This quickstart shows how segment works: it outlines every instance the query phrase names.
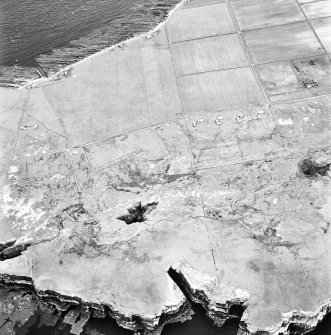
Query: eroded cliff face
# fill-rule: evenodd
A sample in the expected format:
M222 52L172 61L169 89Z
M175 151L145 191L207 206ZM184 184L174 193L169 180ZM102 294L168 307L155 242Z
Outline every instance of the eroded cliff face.
M58 294L52 291L37 291L32 282L27 278L14 276L2 276L1 280L0 289L1 304L0 305L0 334L14 334L33 329L39 329L43 327L48 327L54 333L60 332L64 334L81 334L89 328L88 321L93 320L104 319L106 324L112 329L117 332L121 331L119 326L123 328L121 334L160 334L164 326L169 323L178 322L183 322L190 319L193 312L188 302L184 301L178 306L170 306L163 311L160 318L151 316L148 318L142 318L138 315L123 314L119 311L110 309L108 305L85 302L78 297L71 297Z
M306 331L313 328L329 310L328 285L330 271L327 250L329 243L329 222L328 215L330 150L323 148L308 151L305 155L299 154L228 165L198 171L192 169L189 157L189 146L183 123L175 123L116 138L63 153L49 155L44 158L29 158L11 165L2 195L3 229L12 232L12 238L1 244L1 274L3 283L27 284L41 298L54 304L58 301L67 309L71 306L79 306L71 320L84 311L83 321L94 311L110 315L123 327L148 334L159 334L165 323L189 319L191 312L188 301L182 291L194 302L202 304L208 316L220 327L231 314L237 305L246 309L241 319L241 334L255 334L262 330L271 334L288 334L290 325L296 324ZM204 120L205 133L210 134L208 127L213 127L211 118ZM178 274L179 281L173 281L168 274L169 269ZM248 123L237 128L242 134ZM116 160L115 153L120 153L124 158ZM80 329L73 320L73 329ZM139 143L138 137L149 141Z
M288 335L295 326L303 333L313 328L330 309L330 247L330 150L328 139L330 132L330 97L318 90L304 88L309 98L280 102L268 101L248 59L226 59L232 67L227 69L211 47L216 44L225 49L214 35L225 34L225 39L241 39L229 11L229 4L210 1L206 4L198 0L181 5L163 27L148 35L106 51L73 67L69 75L57 81L42 81L19 91L3 91L5 97L0 102L3 113L5 136L1 136L0 253L0 278L4 286L26 287L49 306L61 312L74 333L79 334L91 315L112 316L120 326L144 334L160 334L165 323L188 320L192 313L190 302L201 304L210 318L220 327L229 316L240 318L240 334ZM190 43L204 43L210 54L202 52L192 55L202 62L196 66L184 57L190 50ZM196 29L196 22L206 22L203 30ZM212 38L214 43L208 44L207 38ZM0 327L10 327L6 321ZM6 306L4 314L11 313Z

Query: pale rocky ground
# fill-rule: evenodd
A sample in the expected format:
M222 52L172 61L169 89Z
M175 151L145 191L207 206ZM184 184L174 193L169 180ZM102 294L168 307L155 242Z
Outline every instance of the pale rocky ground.
M209 316L219 325L225 321L230 307L239 304L245 307L240 329L241 334L287 334L290 323L299 325L305 331L312 329L331 308L330 166L331 160L329 141L331 84L330 53L331 1L249 0L228 1L194 0L177 7L165 24L153 33L98 54L75 65L55 78L42 80L21 89L0 89L1 99L0 165L1 175L0 268L2 282L32 285L40 296L61 306L80 304L86 306L83 321L93 309L101 314L110 313L121 326L149 334L158 334L165 323L188 318L191 312L186 298L167 272L172 267L181 277L192 300L203 304ZM73 332L79 333L81 328L73 326Z

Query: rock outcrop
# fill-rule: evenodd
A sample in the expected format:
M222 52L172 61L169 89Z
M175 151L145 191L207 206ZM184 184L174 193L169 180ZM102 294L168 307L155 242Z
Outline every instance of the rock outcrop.
M129 41L119 47L108 49L73 66L69 75L59 80L41 80L19 90L2 90L4 98L0 101L5 135L1 137L0 177L0 278L3 283L28 286L41 299L70 312L66 319L77 333L91 314L112 315L120 326L145 334L159 334L166 323L187 320L191 314L190 301L201 304L210 318L218 325L222 325L228 317L240 317L240 334L288 335L295 326L303 333L313 328L330 309L331 286L330 186L330 97L324 71L329 66L327 62L300 63L297 68L306 74L315 73L320 86L297 89L271 74L280 53L289 63L293 54L287 52L284 29L296 29L295 57L319 58L322 52L315 35L307 32L310 26L301 22L276 27L279 52L270 44L262 45L268 52L258 52L257 40L250 38L251 34L271 34L263 25L257 30L240 33L235 17L241 17L228 2L191 0L177 7L165 24L149 34ZM247 38L249 49L258 66L249 57L241 38ZM312 64L322 64L317 77ZM265 83L266 72L270 74L269 83ZM259 43L269 42L261 37Z

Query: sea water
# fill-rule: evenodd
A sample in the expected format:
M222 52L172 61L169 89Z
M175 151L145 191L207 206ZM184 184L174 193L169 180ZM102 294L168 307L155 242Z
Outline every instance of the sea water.
M35 75L35 69L41 69L47 73L51 73L64 66L70 64L95 52L132 36L149 30L163 20L168 12L180 0L30 0L0 0L0 81L7 83L14 81L14 76L19 77L23 81L31 76ZM165 326L163 335L235 335L238 329L238 320L229 321L223 328L215 327L200 306L194 306L195 314L190 321ZM53 327L43 326L41 320L43 314L37 314L27 323L16 329L18 335L62 335L69 334L70 327L66 326L61 320ZM133 333L120 328L111 318L103 319L91 318L84 329L84 335L129 335ZM311 335L331 335L331 314L329 314Z
M46 75L56 72L61 68L98 51L138 34L148 31L164 20L168 12L180 1L178 0L48 0L0 0L0 82L15 82L15 78L20 82L37 75L36 69Z

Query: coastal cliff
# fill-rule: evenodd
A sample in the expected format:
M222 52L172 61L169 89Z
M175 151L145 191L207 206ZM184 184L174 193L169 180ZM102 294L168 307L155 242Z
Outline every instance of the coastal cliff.
M288 335L294 327L299 335L312 330L330 310L330 170L331 158L328 140L330 133L330 64L323 37L318 40L297 3L282 20L276 14L280 6L271 7L275 17L271 28L263 13L257 12L259 28L248 21L252 12L242 13L235 2L193 0L179 4L164 23L145 35L128 40L85 59L47 78L38 79L19 89L0 89L3 126L1 145L0 277L4 287L23 287L61 314L76 334L81 332L90 316L113 317L120 326L142 334L159 334L167 323L188 320L192 314L191 304L200 304L216 325L221 326L229 318L240 319L240 334ZM10 325L7 321L0 324L0 332ZM290 35L295 46L287 51Z

